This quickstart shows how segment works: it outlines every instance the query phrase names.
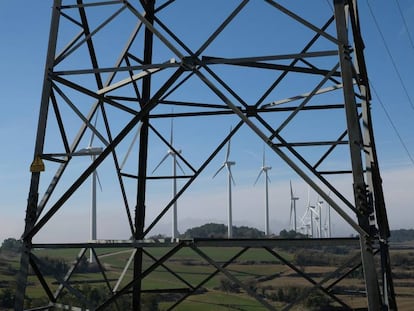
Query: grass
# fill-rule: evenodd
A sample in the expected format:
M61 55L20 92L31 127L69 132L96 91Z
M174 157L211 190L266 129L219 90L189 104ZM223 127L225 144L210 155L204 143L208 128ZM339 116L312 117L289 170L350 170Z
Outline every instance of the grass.
M242 282L249 282L254 281L256 285L269 293L275 293L277 289L289 286L300 287L307 287L312 286L310 282L299 276L293 270L277 261L272 255L262 249L250 249L234 262L227 266L226 271ZM191 249L186 248L181 250L164 262L165 266L174 271L178 276L174 276L167 268L159 266L142 280L143 289L155 289L188 288L181 278L195 287L211 276L217 270ZM237 293L228 293L218 290L225 275L220 271L203 286L207 291L202 294L190 296L175 309L178 310L253 310L265 310L263 306L254 299L245 294ZM131 255L131 250L121 249L98 249L97 253L104 256L99 258L106 268L105 274L114 287L126 263ZM409 278L394 279L399 311L410 310L414 302L414 293L411 289L414 285L414 280ZM12 270L17 271L20 259L16 256L1 254L0 259L0 286L6 287L15 286L15 276L8 273ZM59 258L71 264L79 253L80 249L66 249L52 250L35 250L37 257ZM222 265L238 252L241 248L218 248L206 247L201 250L218 263ZM91 282L92 286L105 286L104 280L101 273L75 273L70 280L72 286L86 282ZM304 266L306 273L314 275L312 280L319 282L336 268L332 266ZM28 296L34 298L46 297L45 293L39 282L35 276L29 276L27 291ZM362 307L366 305L365 297L338 295L352 307ZM362 279L346 278L338 285L350 288L364 288L364 283ZM153 257L160 258L170 249L158 247L146 249ZM46 276L45 279L54 293L58 286L54 277ZM154 264L154 260L144 254L143 260L144 270ZM133 279L132 266L127 272L121 286L125 285ZM393 271L414 271L412 266L396 267ZM277 252L288 260L292 260L294 254L281 251ZM163 301L160 305L160 310L166 309L173 302ZM413 251L402 250L401 255L409 254ZM329 285L331 280L324 284Z

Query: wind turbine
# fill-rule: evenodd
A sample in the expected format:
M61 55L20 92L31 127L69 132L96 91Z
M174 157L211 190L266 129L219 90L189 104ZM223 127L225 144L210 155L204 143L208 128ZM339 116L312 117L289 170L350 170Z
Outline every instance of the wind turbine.
M263 147L263 155L262 166L256 179L254 185L257 183L262 173L264 173L265 179L265 235L269 237L270 232L269 227L269 209L268 188L268 183L270 182L270 178L268 176L268 171L273 167L269 166L265 166L265 147Z
M290 180L290 204L291 202L290 209L290 219L289 223L292 224L292 212L293 214L293 228L296 233L297 231L297 225L296 206L296 201L299 200L299 197L294 196L292 185L291 181Z
M326 211L325 222L324 220L324 225L323 230L324 228L325 235L327 238L331 238L331 207L329 204Z
M90 224L90 240L97 240L97 195L96 191L97 183L102 191L102 188L97 171L93 170L91 177L91 201ZM80 150L73 154L77 156L84 155L90 155L92 163L95 161L97 155L101 154L104 148L100 147L93 147L93 143L95 135L93 131L90 137L89 143L87 147ZM92 263L94 262L94 256L93 251L91 248L90 251L89 262ZM96 115L94 126L96 128L96 124L98 115Z
M181 154L181 150L174 149L173 144L173 120L171 117L170 139L169 143L170 147L165 155L158 164L152 171L153 174L170 155L172 158L172 176L173 174L172 188L173 198L175 198L177 194L177 178L176 180L177 172L177 167L184 173L183 169L177 161L177 154ZM179 236L177 225L178 222L177 217L177 200L175 200L173 205L172 214L172 240L175 240Z
M231 166L236 164L236 162L232 161L229 160L230 152L231 139L230 138L227 144L227 149L225 157L225 160L221 167L219 168L213 176L213 178L222 170L226 167L227 168L228 176L228 228L228 238L232 238L232 182L234 186L235 184L231 171Z
M323 231L322 222L322 207L323 201L318 198L317 203L319 217L318 221L319 219L319 225L318 223L319 229L319 238L322 238L322 229Z
M314 208L315 207L310 205L310 189L308 186L308 196L306 208L305 212L301 219L302 227L301 227L306 235L309 237L314 237L314 225L313 220Z

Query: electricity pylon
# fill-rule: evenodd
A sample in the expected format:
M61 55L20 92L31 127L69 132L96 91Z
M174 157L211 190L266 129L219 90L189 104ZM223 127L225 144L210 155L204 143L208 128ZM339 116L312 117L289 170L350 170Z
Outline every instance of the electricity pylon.
M352 309L344 298L338 297L332 289L315 280L277 252L279 246L308 247L313 240L249 239L214 239L165 242L156 242L147 239L181 195L191 192L191 187L231 138L249 128L249 134L268 145L274 157L283 162L313 189L359 237L360 263L363 267L366 292L366 307L371 311L396 309L388 249L389 230L370 115L370 94L356 0L340 0L312 2L312 10L302 1L184 1L126 0L112 1L54 0L42 93L26 214L20 270L17 285L15 310L23 310L30 267L42 286L49 303L43 310L61 306L64 293L73 295L90 309L102 310L122 299L130 299L132 310L141 310L142 294L152 290L144 287L145 278L158 268L164 268L182 285L177 288L152 288L153 293L165 292L182 294L170 307L172 309L193 294L218 272L228 277L266 309L275 310L275 305L252 290L225 268L249 248L261 248L294 270L311 283L312 289L320 290L346 309ZM110 239L89 242L69 243L62 235L72 236L80 231L80 224L72 223L63 215L83 206L77 202L87 179L99 168L100 175L112 182L111 198L106 209L113 208L118 218L123 220L127 229L124 240ZM159 129L162 119L193 120L187 131L186 157L175 151L189 175L175 176L148 176L147 169L154 158L153 138L157 136L171 148ZM94 253L104 282L108 288L108 299L99 305L92 305L85 294L73 285L73 274L88 249ZM213 267L214 272L200 283L193 284L164 264L183 248L188 248ZM55 275L52 283L45 276L39 249L79 248L80 252L65 275ZM109 280L96 251L100 248L131 248L131 256L115 286ZM104 150L83 168L74 155L92 132ZM153 185L162 179L182 178L183 182L175 196L164 205L152 199L163 190ZM204 247L238 247L242 250L223 264L204 251ZM353 189L353 199L346 198L336 177L347 178L348 186ZM140 126L139 144L135 150L127 150L132 133ZM355 243L353 239L321 239L319 245ZM155 257L147 249L154 245L168 249L163 256ZM54 221L58 222L57 231L50 233L47 226ZM118 161L128 153L128 163L120 165ZM101 232L110 232L111 224L106 228L100 224ZM99 127L92 122L99 111ZM150 217L148 210L158 210L158 215ZM379 268L373 256L380 253ZM193 207L196 214L203 206L199 204ZM62 238L56 242L47 241L51 237ZM328 278L344 278L334 273ZM304 294L293 302L304 300ZM287 99L280 94L291 94ZM332 169L332 163L341 164ZM149 209L154 203L158 209Z

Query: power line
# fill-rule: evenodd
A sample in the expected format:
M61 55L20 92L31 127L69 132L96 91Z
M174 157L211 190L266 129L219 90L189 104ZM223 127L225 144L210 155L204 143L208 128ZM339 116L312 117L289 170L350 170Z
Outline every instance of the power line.
M370 86L385 114L392 127L400 142L406 152L406 153L414 167L414 159L411 155L409 151L407 146L403 140L402 137L396 127L382 101L373 85L371 81L370 82Z
M408 24L405 18L402 10L398 0L395 0L396 3L400 14L403 21L404 26L407 33L408 38L411 46L414 52L414 45L411 33L410 32L408 26Z
M391 61L398 78L407 98L412 109L414 110L414 105L412 100L405 85L397 67L394 59L387 44L384 36L380 28L377 20L374 14L370 4L368 0L367 3L370 13L373 19L377 29L381 37L386 50Z

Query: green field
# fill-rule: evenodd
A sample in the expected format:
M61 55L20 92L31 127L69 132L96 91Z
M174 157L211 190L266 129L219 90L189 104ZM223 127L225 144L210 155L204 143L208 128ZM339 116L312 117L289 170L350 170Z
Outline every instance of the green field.
M225 272L219 271L190 248L184 248L171 257L143 278L141 288L145 291L176 289L176 294L151 294L152 299L156 301L158 310L166 310L182 298L184 294L180 290L197 287L201 289L197 294L188 296L176 306L174 310L267 310L264 306L246 292L254 293L268 303L278 309L288 303L289 299L297 298L301 292L311 288L311 283L296 272L263 249L251 249L225 267ZM105 289L104 275L109 281L111 288L115 287L123 269L131 256L133 250L123 249L98 249L97 253L102 264L105 268L105 272L75 272L69 280L69 285L82 291L86 283L90 284L88 288L99 288L109 295L109 289ZM393 270L399 310L409 310L414 302L414 266L410 260L414 258L414 252L410 250L398 250L391 253L398 263ZM352 308L366 307L365 297L349 295L349 291L364 291L364 284L360 273L354 273L339 283L337 288L342 291L336 295ZM18 255L1 253L0 258L0 288L13 288L18 267ZM42 261L60 261L66 264L65 269L69 268L79 254L79 249L51 249L47 250L36 250L35 254ZM310 276L314 282L320 282L336 269L337 263L330 264L304 263L295 265ZM216 248L211 247L200 249L219 266L224 266L241 248ZM36 277L31 275L28 282L27 295L32 301L31 307L47 296ZM151 256L143 255L143 272L154 265L154 258L162 258L170 249L160 247L145 249ZM53 293L58 287L58 281L51 273L47 273L45 279ZM296 253L285 250L276 250L278 254L291 262L297 260ZM352 253L340 255L324 252L315 254L337 261L343 259ZM133 280L133 269L129 266L119 287L121 288ZM323 298L322 302L338 307L337 302L332 301L328 296L316 291ZM310 299L304 299L294 310L313 310L305 305ZM242 283L237 284L228 279L225 273L229 274ZM327 286L334 280L330 280L322 285ZM71 295L64 290L68 298Z

